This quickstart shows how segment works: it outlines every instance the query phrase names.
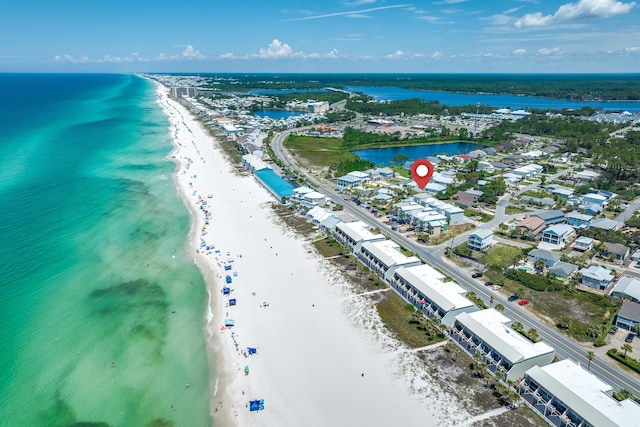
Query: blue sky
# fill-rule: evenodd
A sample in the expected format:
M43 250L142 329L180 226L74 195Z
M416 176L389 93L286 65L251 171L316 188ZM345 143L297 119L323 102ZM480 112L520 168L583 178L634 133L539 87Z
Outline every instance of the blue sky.
M0 29L0 72L377 72L436 73L551 72L555 73L612 72L640 72L640 4L625 0L449 0L427 1L359 0L269 0L252 1L232 0L182 1L110 0L4 0L0 5L1 24Z

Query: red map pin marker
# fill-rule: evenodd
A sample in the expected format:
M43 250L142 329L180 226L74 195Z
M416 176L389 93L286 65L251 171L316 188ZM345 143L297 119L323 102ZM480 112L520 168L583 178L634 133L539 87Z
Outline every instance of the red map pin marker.
M417 184L420 189L424 189L429 182L434 172L434 168L431 162L427 160L423 159L419 159L414 162L411 167L411 173L414 180Z

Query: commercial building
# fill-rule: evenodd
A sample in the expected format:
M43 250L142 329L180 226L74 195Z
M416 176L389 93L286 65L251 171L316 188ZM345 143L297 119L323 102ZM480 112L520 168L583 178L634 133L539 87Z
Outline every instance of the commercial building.
M611 427L616 426L623 427L637 425L640 418L640 406L630 399L618 401L612 397L613 388L571 360L566 359L561 361L543 366L535 366L528 370L523 380L518 387L519 394L544 418L554 425L560 427L586 426L599 427Z
M399 267L392 276L390 284L400 295L431 319L435 318L442 324L449 326L454 322L455 316L463 312L471 312L478 311L478 307L465 297L467 291L454 282L445 280L445 276L429 265L424 264L411 267Z
M383 278L385 282L389 283L396 269L403 266L407 267L421 265L421 260L415 256L406 256L400 250L400 245L392 240L381 240L383 241L367 242L363 243L356 255L360 261L374 272Z
M373 233L370 229L368 225L360 221L355 221L353 222L344 222L337 224L333 231L333 235L336 239L338 241L347 245L352 253L356 253L359 252L361 245L366 242L384 241L386 237L379 233Z
M455 317L455 321L450 331L453 339L472 355L479 352L490 371L503 373L507 381L522 378L527 370L535 366L543 366L552 362L555 356L555 350L544 342L532 342L511 328L511 320L493 308L471 313L461 313Z

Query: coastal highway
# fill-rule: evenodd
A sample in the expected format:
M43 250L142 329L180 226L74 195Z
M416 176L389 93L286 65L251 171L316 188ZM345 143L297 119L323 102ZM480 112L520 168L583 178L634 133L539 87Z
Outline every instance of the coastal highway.
M355 218L368 224L372 227L379 228L382 233L392 237L396 241L431 265L456 281L465 288L473 291L487 303L492 295L495 302L502 304L505 308L504 314L511 319L521 323L527 328L535 328L546 343L553 347L560 359L570 359L584 366L588 364L587 353L588 349L575 342L554 328L549 326L538 318L526 308L510 302L500 294L469 277L466 270L450 264L443 259L445 245L434 247L427 247L409 239L403 235L395 231L363 209L334 191L332 185L312 176L298 166L291 158L283 146L284 139L295 130L288 130L274 135L271 145L274 152L291 170L307 179L320 192L343 206L345 210ZM595 356L590 365L591 372L615 388L623 388L629 390L636 396L640 396L640 383L627 375L616 367L609 364Z

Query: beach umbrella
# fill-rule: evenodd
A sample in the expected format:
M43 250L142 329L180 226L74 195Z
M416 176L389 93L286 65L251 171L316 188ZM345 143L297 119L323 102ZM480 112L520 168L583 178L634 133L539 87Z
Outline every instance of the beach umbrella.
M244 369L245 373L245 374L249 374L249 367L247 364Z

